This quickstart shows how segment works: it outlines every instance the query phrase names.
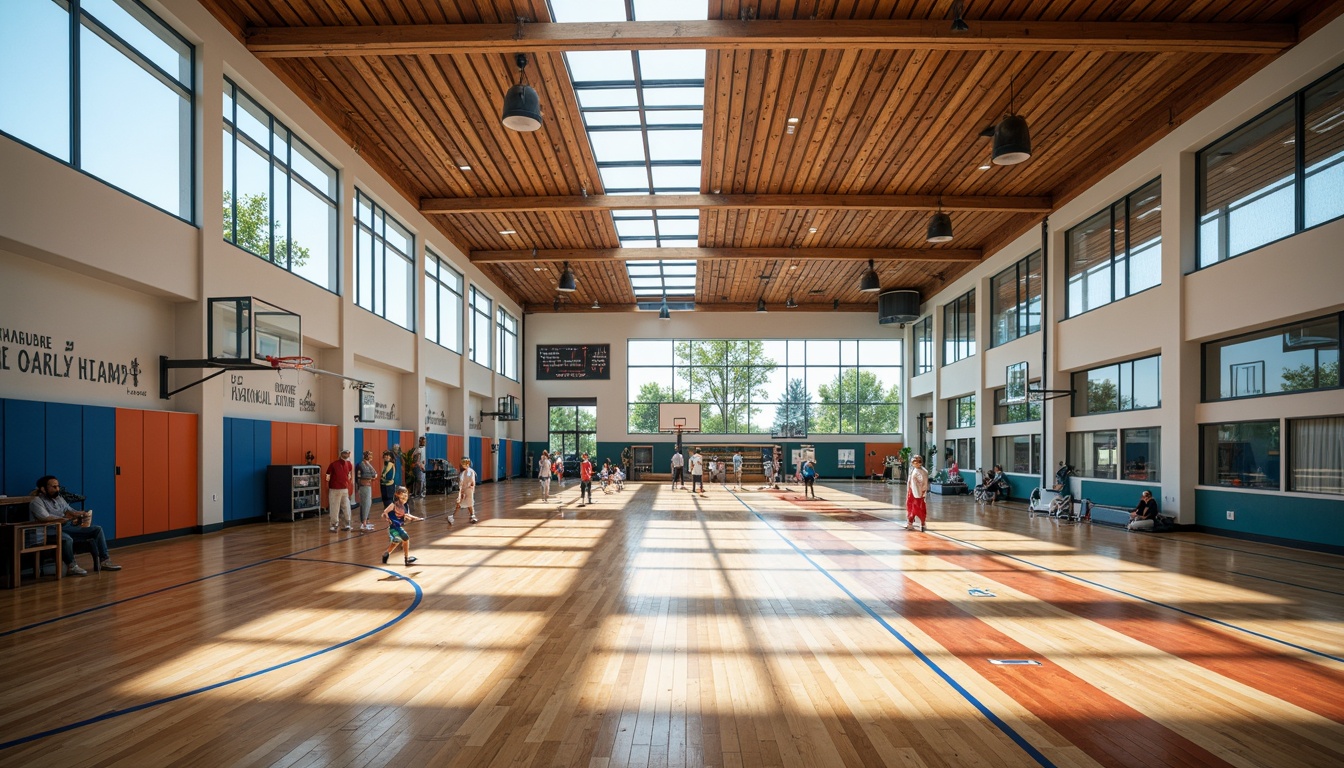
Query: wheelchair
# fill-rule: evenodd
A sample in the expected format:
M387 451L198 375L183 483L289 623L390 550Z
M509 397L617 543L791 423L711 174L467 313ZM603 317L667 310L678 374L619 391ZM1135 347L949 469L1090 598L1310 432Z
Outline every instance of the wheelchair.
M976 503L994 503L1007 496L1007 488L1001 483L986 484L982 482L975 487L973 492Z

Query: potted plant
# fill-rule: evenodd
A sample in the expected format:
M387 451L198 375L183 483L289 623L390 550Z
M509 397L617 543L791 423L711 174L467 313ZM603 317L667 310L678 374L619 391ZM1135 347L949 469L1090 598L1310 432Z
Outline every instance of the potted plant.
M407 450L399 451L398 455L401 463L403 483L410 493L410 497L415 497L418 491L416 480L416 475L413 468L415 463L415 448Z
M910 459L913 454L913 450L910 446L905 446L898 452L897 457L902 474L901 481L904 482L908 480L908 476L910 463Z

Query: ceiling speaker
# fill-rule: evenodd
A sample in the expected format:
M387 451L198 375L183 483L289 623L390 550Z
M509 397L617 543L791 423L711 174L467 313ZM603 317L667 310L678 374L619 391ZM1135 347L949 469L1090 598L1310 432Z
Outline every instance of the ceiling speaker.
M920 295L918 291L913 289L888 290L878 296L878 318L879 324L906 323L913 322L920 317Z

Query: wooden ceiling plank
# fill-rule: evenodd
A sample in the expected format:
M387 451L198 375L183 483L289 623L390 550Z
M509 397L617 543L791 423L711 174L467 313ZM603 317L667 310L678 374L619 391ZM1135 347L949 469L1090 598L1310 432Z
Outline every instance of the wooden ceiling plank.
M908 194L904 195L758 194L662 194L654 195L525 196L482 198L423 198L420 203L420 212L428 214L491 213L534 211L603 211L651 209L721 209L934 211L941 206L944 210L1048 213L1054 207L1050 196L992 196Z
M551 23L503 24L455 24L277 27L249 28L246 45L258 58L411 55L426 53L510 54L516 51L549 52L600 50L730 49L741 50L779 50L794 48L845 50L864 49L998 50L1002 51L1075 50L1081 45L1104 51L1270 54L1281 52L1297 42L1297 28L1291 24L1192 23L1162 22L986 21L968 20L969 32L953 32L945 20L858 19L802 20L756 19L746 23L735 20L712 20Z
M534 251L530 249L484 251L475 249L468 256L473 264L519 262L570 262L605 261L695 260L720 261L750 259L802 259L836 261L877 259L940 262L980 261L981 251L973 249L827 248L791 248L757 247L737 248L688 247L682 248L632 249L625 248L595 249L562 248Z

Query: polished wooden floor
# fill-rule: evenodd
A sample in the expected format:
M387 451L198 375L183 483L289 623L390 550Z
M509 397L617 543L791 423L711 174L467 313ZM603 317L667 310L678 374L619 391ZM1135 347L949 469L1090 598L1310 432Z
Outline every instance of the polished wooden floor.
M573 483L546 506L532 481L516 480L480 488L481 524L447 526L443 496L428 501L429 520L411 525L416 564L379 564L387 534L329 533L325 519L252 526L115 550L124 571L36 584L0 594L0 766L1219 766L1340 766L1344 752L1344 558L1195 534L1143 534L1029 517L1021 505L980 508L963 498L933 500L929 533L903 531L903 487L859 482L822 483L820 501L803 501L796 492L711 490L704 496L638 483L579 509Z

